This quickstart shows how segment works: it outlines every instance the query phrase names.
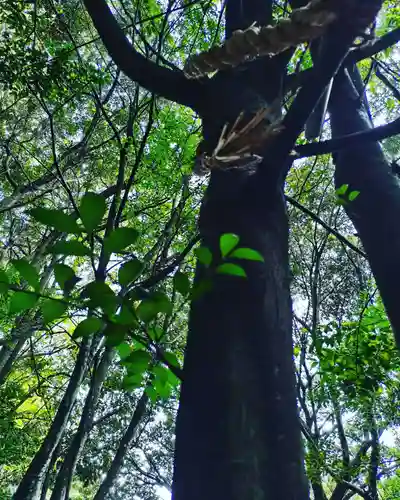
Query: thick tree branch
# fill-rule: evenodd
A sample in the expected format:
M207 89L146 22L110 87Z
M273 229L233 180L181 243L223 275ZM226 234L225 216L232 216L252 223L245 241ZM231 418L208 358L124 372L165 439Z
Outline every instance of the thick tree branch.
M364 142L375 142L380 141L398 134L400 134L400 117L389 123L366 131L355 133L329 140L297 146L293 149L297 154L299 158L331 153L340 150L348 148Z
M316 65L312 72L313 78L309 80L309 83L301 88L282 123L284 130L278 137L272 147L267 150L267 156L274 159L274 165L269 165L267 170L274 169L275 174L284 178L292 163L288 159L290 153L307 120L312 112L324 90L330 81L335 75L347 54L353 39L354 35L348 32L343 32L343 28L336 23L328 32L326 36L326 43L322 53L320 63Z
M132 80L151 92L167 99L196 109L202 93L203 85L199 82L190 81L184 76L183 72L173 71L165 67L160 66L138 53L131 44L108 7L106 0L84 0L85 6L110 56L118 67Z
M357 6L353 6L355 15L359 14L359 18L349 21L343 12L327 31L323 38L323 43L321 47L320 62L313 68L312 75L307 84L300 89L294 101L284 119L282 125L286 129L278 138L272 148L267 151L268 155L274 159L274 167L277 174L284 178L292 163L287 160L289 154L309 117L330 81L334 77L348 55L356 33L362 28L369 24L379 11L382 3L380 0L371 0L367 2L360 2Z
M362 60L376 55L380 52L398 43L400 39L400 28L396 28L396 29L378 38L373 42L350 51L346 57L343 64L346 67ZM294 90L307 82L314 68L310 68L296 74L294 73L287 76L287 80L285 84L286 89Z
M394 45L400 41L400 28L396 28L381 37L370 43L352 51L346 59L345 63L348 64L360 61L363 59L371 57L388 48Z

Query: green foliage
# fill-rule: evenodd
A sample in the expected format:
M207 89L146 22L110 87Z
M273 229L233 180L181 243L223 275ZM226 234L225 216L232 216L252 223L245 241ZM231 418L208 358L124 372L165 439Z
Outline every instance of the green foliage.
M9 284L9 280L7 275L5 271L1 269L0 270L0 294L7 293L9 288L8 286Z
M40 281L39 274L34 266L24 259L20 259L18 260L13 260L12 263L13 265L19 273L22 278L31 286L37 291L40 285Z
M181 272L177 272L174 276L173 281L174 279L174 285L176 290L182 294L184 296L188 295L190 291L190 282L189 277L185 274Z
M198 259L204 266L208 267L211 265L212 259L212 254L210 250L206 247L200 246L195 251L196 255Z
M106 203L104 197L95 193L88 193L83 196L79 208L79 212L84 225L86 229L89 233L93 232L101 222L106 210Z
M323 380L329 383L333 377L348 397L353 398L370 398L372 394L381 393L383 385L390 384L391 373L400 369L400 358L395 347L391 328L382 307L370 306L363 315L361 321L356 321L343 323L340 328L335 329L332 324L325 329L331 334L323 338L321 353L321 367Z
M229 263L223 263L217 267L217 273L221 274L225 274L234 276L243 277L247 277L245 270L241 267L235 264Z
M105 250L109 253L119 253L128 247L135 243L139 236L139 232L132 228L124 227L113 230L105 240L104 244Z
M239 241L240 237L234 234L227 233L220 236L220 248L222 257L226 257L237 245Z
M99 331L102 327L102 322L99 318L93 317L89 317L85 319L76 327L72 337L75 339L82 337L87 337Z
M68 256L90 256L91 254L90 248L89 248L81 242L77 240L70 240L68 241L61 241L56 243L53 247L49 248L48 252L56 255L58 254Z
M141 274L144 268L144 264L137 258L133 258L133 259L125 263L120 267L118 277L119 283L126 286L137 280L137 279Z
M63 264L54 264L54 272L55 278L61 289L67 294L74 286L79 279L77 278L73 269L67 265Z
M11 297L9 309L11 314L16 314L30 309L35 306L38 299L38 296L32 293L20 292L14 292Z
M237 248L237 249L233 251L230 255L231 258L236 258L246 260L250 260L255 261L264 262L264 258L263 257L260 253L255 250L248 248Z
M35 208L30 211L31 216L41 223L45 225L53 228L61 232L76 234L80 234L81 230L73 216L68 214L61 210L56 210L43 208Z
M43 317L45 322L47 323L59 318L66 312L67 308L67 303L57 300L51 299L47 299L42 302L40 306Z
M172 304L167 295L161 292L153 292L149 298L142 301L136 310L136 313L139 319L141 319L144 323L148 323L161 313L169 315L172 313Z

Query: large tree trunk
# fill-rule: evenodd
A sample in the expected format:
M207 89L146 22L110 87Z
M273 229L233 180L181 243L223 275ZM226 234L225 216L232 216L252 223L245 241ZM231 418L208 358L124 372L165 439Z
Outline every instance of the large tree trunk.
M363 245L396 337L398 346L400 347L400 310L398 298L398 285L400 281L400 186L398 180L393 174L379 144L374 142L367 142L339 152L335 155L336 168L335 183L337 187L347 183L350 190L356 190L361 193L355 200L346 204L345 209L356 228ZM336 77L329 109L333 137L345 135L370 129L372 125L368 113L348 71L344 70Z
M66 391L50 428L40 448L37 452L24 476L21 481L16 492L13 497L13 500L38 500L41 494L42 484L45 479L48 467L53 453L61 439L65 430L74 403L81 383L86 373L88 359L92 343L91 338L87 338L82 341L76 363Z
M67 500L69 497L69 493L73 476L79 455L85 443L93 423L95 410L108 369L113 357L113 348L107 347L104 352L100 361L93 374L90 387L77 431L69 447L57 476L50 500Z
M180 401L176 427L176 444L173 486L173 500L308 500L308 489L303 468L303 454L297 409L292 344L292 314L289 284L288 249L288 222L283 193L283 182L271 178L271 182L266 181L273 160L266 151L266 162L260 167L266 174L260 183L256 174L241 170L212 171L210 182L202 205L199 226L202 244L210 249L216 262L220 258L219 237L226 232L240 236L239 246L255 249L263 256L264 262L240 262L248 276L244 278L212 273L212 287L192 303ZM261 60L237 71L219 73L212 79L210 97L201 113L206 150L215 147L222 125L227 121L233 122L242 110L250 115L280 96L282 79L290 53L277 58ZM271 21L271 2L255 0L245 2L227 1L226 12L227 38L234 30L246 27L255 21L265 25ZM199 264L196 276L197 284L208 277L208 270Z
M266 188L264 198L260 199L251 192L240 189L240 175L226 173L213 176L202 209L200 224L202 243L210 249L216 258L219 254L219 236L224 233L234 233L240 236L240 246L256 249L265 259L264 263L241 263L247 272L247 278L219 275L213 276L211 290L203 294L192 306L181 396L176 432L175 474L173 488L173 500L237 500L301 500L308 498L303 472L302 450L297 412L292 347L292 317L288 270L288 223L282 191ZM226 196L227 185L239 187L235 196ZM206 271L199 266L197 282L204 278Z

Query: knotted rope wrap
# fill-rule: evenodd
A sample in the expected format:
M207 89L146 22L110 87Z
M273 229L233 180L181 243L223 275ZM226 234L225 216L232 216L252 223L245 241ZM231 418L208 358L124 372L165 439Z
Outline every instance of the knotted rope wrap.
M235 67L245 62L261 56L273 56L289 48L314 39L322 35L331 23L340 18L344 23L343 29L350 28L356 32L365 28L372 22L379 10L381 2L377 0L311 0L306 6L294 10L289 19L282 19L274 26L257 27L253 25L244 30L238 30L221 46L216 46L205 52L190 57L185 64L184 72L188 78L198 78L215 71Z
M193 78L198 78L208 73L233 67L260 56L279 54L288 48L321 36L333 21L340 20L342 29L353 31L355 36L373 22L381 6L381 0L312 0L306 6L293 11L290 19L281 20L276 26L257 27L253 25L243 31L239 30L233 33L232 37L223 45L189 58L184 69L186 76ZM212 169L253 168L263 160L260 151L270 139L283 130L281 117L277 119L274 110L275 102L268 108L261 109L244 125L242 112L228 131L228 123L223 128L217 145L212 153L202 151L202 142L198 147L194 172L198 175L204 175Z

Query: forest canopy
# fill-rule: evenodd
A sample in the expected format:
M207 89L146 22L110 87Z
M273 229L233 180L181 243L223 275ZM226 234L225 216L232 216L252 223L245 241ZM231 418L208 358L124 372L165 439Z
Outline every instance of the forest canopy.
M109 0L2 0L0 18L0 500L182 500L400 500L400 7L396 1L266 0Z

